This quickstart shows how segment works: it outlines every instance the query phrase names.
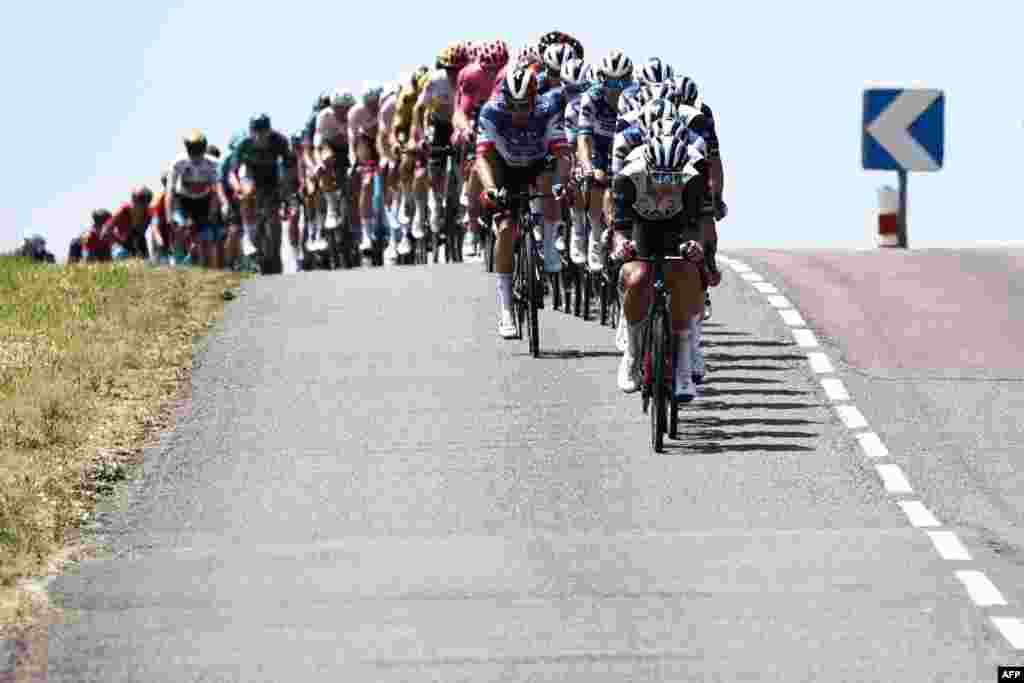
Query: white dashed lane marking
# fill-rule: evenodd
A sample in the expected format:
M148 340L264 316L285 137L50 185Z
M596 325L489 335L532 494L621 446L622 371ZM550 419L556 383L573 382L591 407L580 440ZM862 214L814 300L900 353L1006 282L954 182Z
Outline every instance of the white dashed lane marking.
M991 617L991 621L1013 648L1020 650L1024 648L1024 622L1017 618L1011 617Z
M834 372L832 364L826 354L819 352L808 353L808 359L811 367L814 372L820 374L825 374Z
M947 560L962 561L969 561L971 557L967 550L956 535L950 531L929 531L926 532L931 539L937 551L942 558Z
M800 313L794 309L784 309L779 311L780 315L785 323L793 327L802 327L806 325L806 323Z
M876 465L876 470L883 481L884 486L889 493L912 493L913 490L899 465L893 464Z
M818 343L816 338L811 330L807 329L793 329L793 335L795 340L798 345L802 347L817 347Z
M818 341L799 312L786 296L780 295L778 289L744 263L722 256L721 261L728 265L759 292L766 295L767 303L778 311L784 322L791 327L795 343L804 348L820 347ZM947 530L929 530L943 525L920 500L897 500L898 504L905 514L912 527L924 529L941 558L946 561L971 562L971 555L955 533ZM983 572L975 569L962 569L955 572L956 577L963 585L972 601L979 607L994 607L1007 605L1002 594ZM874 466L888 494L913 494L913 488L899 465L883 462ZM991 623L1014 649L1024 650L1024 622L1020 618L1007 616L991 616ZM871 430L853 434L867 458L876 462L888 458L890 453L878 434ZM853 432L868 428L868 421L854 404L835 405L836 413L847 429ZM850 402L850 396L841 380L835 377L823 377L820 381L823 389L830 402ZM812 372L819 375L835 374L834 365L825 353L818 351L807 352L808 363Z
M826 394L830 400L834 402L839 401L849 401L850 397L841 380L834 378L821 379L821 383Z
M983 572L975 570L961 570L956 572L957 577L964 585L969 595L976 605L981 607L1002 606L1007 604L1001 593Z
M859 434L856 436L867 457L875 459L888 457L889 453L888 449L880 439L876 433L872 432Z
M859 410L853 405L836 406L837 413L848 429L857 429L867 427L867 421Z
M769 304L776 308L784 309L793 307L792 305L786 297L781 295L773 295L767 297Z
M931 512L919 501L901 501L897 504L904 510L912 526L917 527L937 527L941 525Z

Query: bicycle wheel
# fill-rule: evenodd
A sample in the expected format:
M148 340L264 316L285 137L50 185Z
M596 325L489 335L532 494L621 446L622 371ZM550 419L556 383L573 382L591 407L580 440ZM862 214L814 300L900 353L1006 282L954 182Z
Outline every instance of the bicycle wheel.
M675 368L676 357L678 352L679 338L675 334L670 337L671 342L669 345L670 355L669 371L670 375L666 384L668 388L670 398L668 436L673 439L678 439L678 416L679 402L676 397L676 388L675 379L676 375Z
M590 270L588 266L584 266L585 271L581 279L582 293L582 319L588 322L591 318L591 298L594 287L594 275Z
M527 317L527 284L525 256L523 250L523 241L519 240L515 245L513 279L513 315L516 326L516 339L523 340L523 331Z
M655 453L664 453L664 437L667 427L668 397L666 389L666 373L670 341L669 323L664 311L659 310L652 318L650 327L651 341L651 383L652 403L650 415L651 421L651 437L652 447Z
M528 315L527 330L529 336L530 352L534 358L539 357L539 323L538 314L539 299L542 295L539 266L537 255L537 246L534 238L532 226L526 220L525 239L525 266L527 310Z

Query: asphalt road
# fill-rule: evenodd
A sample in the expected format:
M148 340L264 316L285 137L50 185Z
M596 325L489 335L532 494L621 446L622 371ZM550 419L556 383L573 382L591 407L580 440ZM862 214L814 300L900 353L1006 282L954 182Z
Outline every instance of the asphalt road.
M951 563L908 517L838 413L788 323L757 289L731 270L716 293L704 345L711 373L699 399L682 412L683 436L662 455L653 455L638 396L621 395L614 384L618 359L611 330L557 312L541 312L543 358L531 359L525 342L501 341L496 332L494 284L477 263L290 275L249 280L198 360L190 402L160 446L147 452L144 468L93 529L111 552L52 581L50 595L68 617L49 634L49 681L991 681L998 665L1024 662L990 617L1022 615L1020 468L1014 457L1021 439L1021 279L998 272L1007 254L981 254L914 265L879 303L894 270L893 255L736 253L803 312L850 395L914 487L914 496L964 542L972 560ZM979 606L955 570L982 570L1006 598L1004 606Z

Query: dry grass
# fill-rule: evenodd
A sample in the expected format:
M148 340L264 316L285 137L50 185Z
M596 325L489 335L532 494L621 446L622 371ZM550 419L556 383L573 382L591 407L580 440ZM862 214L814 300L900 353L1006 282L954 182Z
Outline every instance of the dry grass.
M0 257L0 627L32 620L25 598L14 590L19 580L46 572L72 541L80 524L88 519L98 498L111 490L146 440L158 430L170 404L189 375L195 341L221 316L227 292L238 286L241 275L187 268L154 268L139 262L61 267L39 264L20 258Z

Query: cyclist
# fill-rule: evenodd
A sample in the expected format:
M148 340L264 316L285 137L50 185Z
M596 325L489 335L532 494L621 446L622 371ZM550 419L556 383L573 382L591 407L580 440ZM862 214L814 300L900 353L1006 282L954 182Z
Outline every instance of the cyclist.
M550 45L563 44L571 48L576 58L583 59L585 55L583 46L578 40L570 35L560 31L554 30L542 35L537 44L537 50L539 55L544 55Z
M708 189L706 160L683 140L675 136L653 137L644 147L643 157L628 164L614 180L614 227L631 231L637 255L646 258L657 252L672 256L684 244L689 262L665 262L665 279L671 298L672 332L679 337L678 352L674 365L676 372L676 398L683 402L692 400L696 394L692 376L692 353L690 347L690 321L702 311L704 297L701 273L698 267L702 254L702 219L713 215L713 209ZM628 324L627 347L620 364L617 383L622 392L631 393L639 388L640 357L638 353L652 294L651 283L652 269L650 264L642 261L627 261L621 269L620 286L623 296L623 314Z
M411 250L411 218L417 197L422 197L425 204L427 190L425 157L420 149L410 139L413 111L420 94L430 78L431 72L428 66L420 66L404 84L397 98L395 115L392 124L390 144L393 149L393 155L399 159L399 178L398 219L401 226L401 238L396 248L399 258L408 255Z
M485 43L478 48L471 63L460 70L457 82L455 110L453 117L453 145L457 147L471 146L475 133L480 110L496 90L500 91L499 73L505 69L509 59L507 43L498 40ZM475 163L468 168L468 178L463 179L464 196L466 207L466 225L470 235L471 248L479 243L480 192L483 188ZM471 147L467 158L476 154Z
M393 202L398 195L398 169L399 155L391 143L391 132L397 108L397 102L401 89L401 83L393 83L384 90L380 101L376 144L381 160L380 166L383 198L383 220L388 228L389 240L384 252L384 260L391 264L397 263L398 257L397 247L401 238L401 228Z
M597 73L599 82L582 96L580 108L577 159L581 167L583 177L593 181L589 198L591 229L589 241L588 267L593 272L600 272L604 266L604 242L606 190L608 186L612 147L618 115L618 101L622 91L631 84L632 61L619 50L615 50L603 59Z
M112 238L104 232L104 227L110 219L112 215L108 209L97 209L91 213L92 226L80 236L83 254L83 258L86 263L101 262L107 262L111 260L111 246Z
M538 82L538 90L541 95L548 91L562 86L561 75L563 65L568 61L578 56L570 45L566 43L557 43L547 47L543 54L543 68L539 75Z
M323 195L323 203L326 208L326 215L321 214L321 189L341 189L351 183L348 175L351 153L348 135L348 116L356 104L356 97L347 89L336 89L327 94L327 101L314 120L311 133L306 138L306 151L307 160L304 190L307 209L307 232L306 239L314 241L321 239L320 229L332 230L337 228L342 219L344 210L351 211L350 207L342 207L342 201L353 196L353 192L339 193L333 190ZM340 241L346 244L350 235L342 235Z
M379 169L380 151L377 147L377 133L379 122L379 111L383 86L375 82L368 82L363 87L356 103L348 112L347 121L347 132L349 143L349 158L353 169L351 174L359 179L359 189L355 202L359 208L359 216L362 234L359 250L365 253L373 251L373 240L371 232L375 228L373 207L374 185Z
M624 94L635 96L644 86L665 83L671 83L674 76L674 71L671 65L664 62L658 57L651 57L643 65L637 65L635 72L635 82Z
M103 227L103 232L108 235L111 242L111 257L116 260L134 257L148 258L148 251L146 243L146 233L150 220L148 209L154 195L148 187L141 186L133 191L130 201L121 205Z
M589 67L581 59L575 58L567 61L563 64L561 76L566 100L564 119L564 127L568 145L574 159L574 167L578 168L578 162L575 162L575 153L577 142L580 107L583 93L592 85L587 77ZM573 199L573 205L571 209L572 231L570 242L570 258L576 265L581 265L587 261L586 252L587 236L582 198L578 193Z
M183 137L185 152L172 162L168 176L166 207L167 221L176 225L178 230L184 230L190 225L198 238L202 266L218 269L223 268L225 232L219 217L220 207L216 191L218 172L214 161L206 155L208 143L204 133L194 129Z
M164 171L161 175L161 191L156 194L149 207L149 212L151 219L150 224L148 245L151 263L155 265L165 265L177 262L175 234L168 219L166 208L167 204L167 193L168 171ZM184 248L183 243L179 245L181 258L184 258Z
M234 194L238 194L242 220L245 257L250 257L257 251L255 230L257 199L259 194L268 194L276 198L285 173L294 171L296 160L291 150L288 138L272 128L269 115L260 112L250 118L248 131L239 132L231 140L228 151L221 164L221 175L226 176ZM270 246L273 253L268 255L275 263L280 253L280 226L276 223L278 216L275 210L271 217L272 225L265 227L271 230L272 242Z
M546 159L552 154L557 157L559 178L568 178L569 158L562 122L561 102L555 93L537 96L537 77L530 69L517 68L509 72L503 85L501 97L490 101L480 110L477 148L477 167L483 186L481 201L492 208L497 206L500 186L516 194L536 184L541 193L548 194L552 188L552 180ZM516 335L512 309L512 285L515 235L511 216L507 212L499 214L495 254L495 266L500 315L499 334L505 339ZM559 215L554 197L544 200L545 235L550 233L548 226L553 226Z

